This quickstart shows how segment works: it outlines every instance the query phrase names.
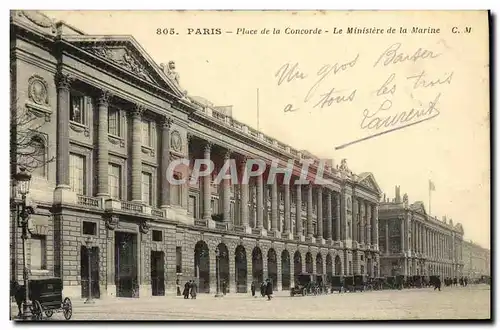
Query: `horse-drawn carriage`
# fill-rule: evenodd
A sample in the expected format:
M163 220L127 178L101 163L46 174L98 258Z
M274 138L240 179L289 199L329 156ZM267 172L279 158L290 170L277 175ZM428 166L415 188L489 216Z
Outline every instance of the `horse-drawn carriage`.
M330 280L331 290L332 294L334 291L338 291L340 294L342 291L342 289L344 285L343 282L343 277L338 275L334 276L332 276Z
M364 291L366 286L367 278L367 276L365 275L355 275L354 278L354 291Z
M72 305L71 300L66 297L63 301L62 292L63 285L62 283L62 279L58 278L50 278L48 279L30 280L29 285L29 298L32 303L31 311L34 320L42 320L44 314L48 319L52 316L54 312L62 312L66 320L70 319L72 315Z

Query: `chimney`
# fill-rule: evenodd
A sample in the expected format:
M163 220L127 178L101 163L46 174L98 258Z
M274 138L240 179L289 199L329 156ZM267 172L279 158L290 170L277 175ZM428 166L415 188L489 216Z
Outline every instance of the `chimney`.
M445 224L447 221L446 216L443 216L442 219L442 220Z
M400 188L400 186L396 186L395 189L395 202L397 203L401 203Z
M384 193L383 197L383 201L386 202L386 194Z

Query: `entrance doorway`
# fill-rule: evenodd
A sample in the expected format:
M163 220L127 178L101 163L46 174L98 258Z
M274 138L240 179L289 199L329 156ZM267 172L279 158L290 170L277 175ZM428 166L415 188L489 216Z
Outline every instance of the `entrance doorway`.
M90 250L87 246L81 245L81 262L80 266L81 284L81 298L89 298L89 259L90 257L91 280L91 284L92 298L100 298L99 277L99 247L91 247Z
M165 296L165 282L164 251L151 251L151 276L152 296Z
M116 293L116 297L139 297L139 288L137 278L137 235L133 233L121 232L115 232L115 280L117 292Z

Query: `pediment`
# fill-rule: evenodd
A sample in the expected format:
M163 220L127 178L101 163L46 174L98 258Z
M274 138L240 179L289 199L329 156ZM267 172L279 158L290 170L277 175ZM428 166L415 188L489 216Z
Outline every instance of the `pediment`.
M132 75L168 91L179 98L185 98L186 93L178 83L178 74L169 72L166 66L164 68L154 62L150 56L146 52L132 36L100 36L78 35L70 35L63 38L75 46L86 51L127 71Z
M381 192L381 190L374 177L372 173L364 173L360 175L361 178L359 182L360 184L373 191L375 191L380 194Z

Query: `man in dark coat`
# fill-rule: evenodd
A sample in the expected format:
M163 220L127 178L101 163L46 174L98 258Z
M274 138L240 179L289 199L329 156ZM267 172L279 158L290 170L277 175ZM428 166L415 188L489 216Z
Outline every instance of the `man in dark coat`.
M265 293L267 296L269 301L270 300L271 300L273 292L273 287L271 282L268 278L267 281Z
M184 299L188 299L189 297L190 288L191 284L191 281L187 281L184 286L183 294L184 298Z
M197 286L196 281L191 281L190 291L191 297L192 299L196 299L197 293Z
M261 284L261 288L260 286L261 292L261 296L264 297L265 297L266 293L266 287L267 285L265 281L264 280Z
M222 292L224 296L226 295L227 287L226 281L222 281Z
M255 297L255 290L256 292L255 282L252 282L251 285L251 289L252 297Z
M439 289L440 292L441 290L441 281L439 276L438 275L435 279L434 284L434 290Z

